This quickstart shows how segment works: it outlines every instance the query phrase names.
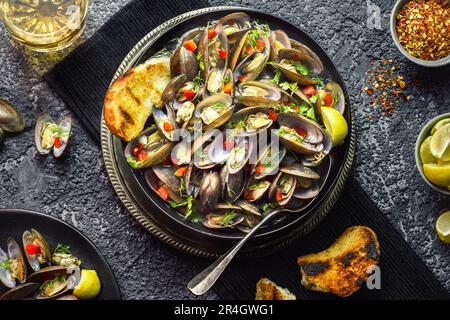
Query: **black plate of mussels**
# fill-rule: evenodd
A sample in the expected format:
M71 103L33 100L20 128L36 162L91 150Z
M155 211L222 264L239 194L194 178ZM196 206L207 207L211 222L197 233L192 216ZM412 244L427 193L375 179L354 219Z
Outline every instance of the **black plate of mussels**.
M270 253L308 233L331 209L341 192L353 161L355 134L354 121L346 87L336 67L323 49L306 32L278 17L252 9L222 7L197 10L186 15L186 19L168 21L167 27L145 37L130 53L119 68L116 77L130 68L155 57L166 55L170 59L171 79L163 94L164 107L154 109L142 134L128 144L104 130L103 150L108 172L121 199L136 219L161 240L183 251L200 256L213 257L220 255L239 239L270 210L286 207L290 211L263 227L243 250L243 255L258 255ZM322 106L333 108L344 117L348 126L348 135L341 145L335 147L321 117ZM196 121L202 124L204 129L214 129L216 133L199 139L193 138L186 148L173 135L174 128L181 128L194 133ZM265 146L249 138L264 133L269 137ZM274 134L279 140L279 148L271 149ZM249 160L251 150L259 150L252 164Z
M16 209L0 209L0 300L20 300L27 299L46 300L50 299L65 300L95 299L102 300L117 300L121 299L120 291L113 273L109 265L94 244L78 231L64 222L50 216L33 211Z

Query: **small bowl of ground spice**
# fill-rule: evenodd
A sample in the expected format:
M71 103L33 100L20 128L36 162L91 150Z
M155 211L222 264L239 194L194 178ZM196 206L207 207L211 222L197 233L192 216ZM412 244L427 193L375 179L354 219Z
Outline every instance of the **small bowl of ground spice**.
M398 0L391 13L391 21L390 26L393 39L396 45L403 55L413 62L426 67L441 67L450 64L450 9L449 0Z

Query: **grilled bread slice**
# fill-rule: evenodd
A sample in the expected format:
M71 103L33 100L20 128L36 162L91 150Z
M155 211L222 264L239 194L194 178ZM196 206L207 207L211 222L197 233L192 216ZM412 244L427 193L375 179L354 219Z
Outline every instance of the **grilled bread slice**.
M367 271L369 267L379 264L380 248L375 232L371 229L363 226L355 226L349 228L327 249L318 253L302 256L298 258L298 263L301 267L302 283L307 289L322 292L332 293L342 297L346 297L351 295L358 290L367 280L370 274Z
M153 106L162 107L162 103L161 96L170 79L170 57L150 58L148 61L129 70L115 81L108 90L104 102L104 118L107 125L111 132L126 141L134 139L144 128L145 123L152 112Z
M257 282L256 289L256 300L296 300L296 296L287 289L280 287L270 280L266 278L262 278Z

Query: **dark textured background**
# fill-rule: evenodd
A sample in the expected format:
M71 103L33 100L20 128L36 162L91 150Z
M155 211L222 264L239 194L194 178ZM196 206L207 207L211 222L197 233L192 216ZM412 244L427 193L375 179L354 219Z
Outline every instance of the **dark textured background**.
M414 165L414 145L416 137L423 125L438 114L449 111L450 91L450 69L428 70L411 64L397 52L389 33L389 14L394 2L377 0L371 1L380 7L382 15L382 30L370 30L366 25L366 1L265 1L232 1L210 0L213 5L240 5L259 8L285 18L310 33L331 56L344 77L356 115L358 140L357 153L353 174L370 196L445 286L450 290L450 247L439 242L434 231L435 218L442 212L450 209L450 199L429 188L421 179ZM82 230L100 249L110 263L118 279L124 298L131 299L193 298L184 287L195 273L192 265L187 264L180 254L155 240L137 224L121 205L111 187L102 162L100 150L84 131L76 119L74 129L75 133L66 157L59 160L38 156L33 143L33 132L35 120L41 111L46 111L56 116L67 108L41 79L42 75L73 48L57 54L47 55L30 53L11 41L0 23L0 96L13 102L26 117L28 128L23 134L7 138L0 152L0 207L28 208L42 211L62 219ZM372 60L378 60L383 56L395 59L402 64L402 72L406 80L423 79L423 86L410 88L411 101L400 106L398 112L390 118L380 117L372 110L364 93L364 74ZM87 29L78 44L88 37L127 1L123 0L92 0ZM212 291L205 298L217 298ZM368 114L375 114L373 121L368 119Z

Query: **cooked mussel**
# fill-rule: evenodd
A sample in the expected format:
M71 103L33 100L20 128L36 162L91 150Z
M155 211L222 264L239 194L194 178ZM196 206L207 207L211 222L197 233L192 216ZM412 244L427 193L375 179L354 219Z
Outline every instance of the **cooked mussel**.
M247 107L236 112L230 119L228 126L228 128L234 130L235 136L248 136L255 135L267 129L272 126L273 122L269 114L269 108L265 107Z
M318 75L322 73L323 69L321 62L315 60L303 52L298 51L294 49L289 49L279 49L278 56L279 62L274 64L284 75L287 78L292 81L296 82L303 86L314 85L318 82L311 77L314 75Z
M209 68L207 74L209 73L209 69L214 69L223 76L226 70L228 65L229 53L228 41L227 36L221 24L217 24L214 28L214 33L213 37L209 39L208 46L207 54L208 60L206 64Z
M314 51L309 48L309 47L298 41L291 39L290 38L290 43L291 43L290 47L295 50L302 53L310 58L311 61L314 61L315 65L315 72L320 75L323 71L323 65L320 59Z
M16 287L16 280L20 283L24 283L27 279L27 269L25 261L20 247L14 239L8 237L7 244L7 254L0 248L0 280L6 287L11 288Z
M233 13L225 16L218 20L216 21L219 23L223 26L224 31L229 38L233 37L233 33L234 34L238 32L249 28L250 26L250 17L246 14L242 12L236 12L238 13Z
M22 236L22 240L24 249L28 262L34 271L40 271L41 265L50 264L52 257L50 249L48 244L44 237L35 229L31 229L24 232Z
M278 172L280 163L284 158L286 154L286 149L277 145L273 143L269 145L262 153L260 157L257 162L252 169L252 174L255 180L259 180L271 175L275 175Z
M252 153L253 144L252 144L251 140L247 139L243 139L243 140L233 147L227 160L228 173L233 175L242 170L248 161Z
M290 200L294 193L296 188L297 179L294 175L290 175L280 171L274 179L269 189L268 194L269 199L273 199L277 202L279 206L283 206L287 204Z
M196 137L194 141L192 146L193 162L196 167L200 169L209 169L215 166L216 164L222 161L214 161L211 157L211 155L218 156L217 154L211 154L210 151L216 151L221 150L217 148L212 146L217 144L217 140L221 145L222 138L222 134L220 131L212 130L206 130L204 133Z
M216 209L215 212L212 212L206 215L205 219L203 221L203 225L208 228L213 229L217 229L232 228L240 224L244 219L244 215L242 214L242 210L237 209L235 206L230 206L227 208L225 207L221 209Z
M67 147L71 133L72 127L72 119L69 113L63 114L58 122L53 121L51 117L46 113L42 113L38 118L35 129L35 142L38 152L43 155L49 154L53 149L53 154L56 159L63 154Z
M277 133L281 141L285 147L295 152L312 155L321 152L324 148L324 138L325 132L318 124L298 114L286 113L278 115L278 122L280 126Z
M265 180L252 180L248 185L245 190L244 197L247 201L252 202L258 201L258 200L262 199L264 195L265 195L269 188L271 183L269 181Z
M325 106L334 108L342 114L344 113L345 109L345 97L342 89L340 85L335 82L331 81L326 84L324 88L317 91L318 98L316 104L316 113L321 114L321 106Z
M154 170L150 169L147 169L144 174L145 179L147 183L153 191L159 195L165 200L167 201L169 198L177 204L182 202L183 200L178 189L179 181L175 186L172 182L171 187L163 182L165 181L160 180L158 175L156 175ZM159 172L160 176L165 172Z
M287 48L291 48L291 42L288 36L284 31L280 30L275 30L271 32L270 37L270 60L273 61L277 62L279 61L278 54L279 50L282 49Z
M22 114L9 102L3 99L0 99L0 129L5 132L19 132L25 129L25 123Z
M68 268L64 267L56 266L52 266L41 269L29 276L29 281L31 282L40 283L41 285L38 290L38 291L33 297L38 300L49 299L55 298L64 294L70 290L68 286L69 278L71 275Z
M235 81L241 81L239 82L250 81L255 80L261 73L264 69L269 58L270 54L270 45L269 40L266 36L262 36L258 39L265 45L262 51L256 51L250 54L243 59L236 67L234 71L234 77Z
M170 67L171 65L171 73L172 77L180 75L185 75L187 80L190 81L194 80L198 73L198 62L197 58L195 54L189 50L185 48L183 44L180 44L173 52L171 56Z
M205 130L221 127L230 118L233 113L234 109L233 101L231 96L223 93L218 93L207 98L200 102L197 106L195 112L195 116L201 119L206 126Z
M135 169L142 169L162 162L169 156L173 146L171 142L166 140L156 128L155 125L143 131L136 139L135 139L127 144L124 154L130 166Z
M221 195L223 200L232 203L238 199L241 195L244 189L245 185L245 175L243 169L234 174L229 174L228 168L227 166L223 166L220 172L221 190Z
M221 186L219 173L213 171L209 171L211 172L205 173L200 184L199 189L199 199L201 203L203 208L207 210L214 208L217 203L220 196L220 190Z
M270 83L261 81L247 81L240 84L237 88L236 97L237 101L241 104L249 107L256 106L275 106L289 102L289 96L282 90L278 87Z

